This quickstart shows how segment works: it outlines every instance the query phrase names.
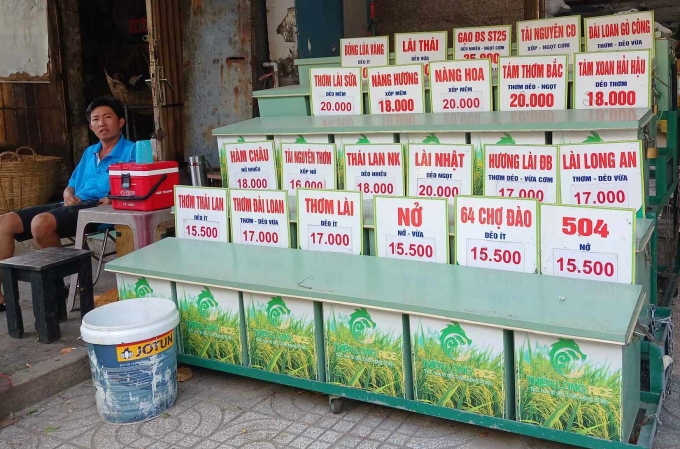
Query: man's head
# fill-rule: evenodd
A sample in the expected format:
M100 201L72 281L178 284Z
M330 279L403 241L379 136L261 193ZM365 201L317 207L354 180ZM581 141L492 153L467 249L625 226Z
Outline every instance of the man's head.
M87 117L90 128L99 139L103 142L108 142L117 141L121 134L121 130L125 123L123 105L117 100L105 98L100 98L92 102L87 109Z

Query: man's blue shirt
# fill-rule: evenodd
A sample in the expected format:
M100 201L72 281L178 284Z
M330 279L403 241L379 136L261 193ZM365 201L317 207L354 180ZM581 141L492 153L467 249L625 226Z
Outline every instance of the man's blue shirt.
M111 152L97 164L97 157L102 147L102 143L100 142L87 148L84 153L79 163L76 167L69 181L68 186L74 188L76 196L83 201L90 200L97 200L105 197L110 193L109 166L114 163L134 161L133 147L134 143L121 136L119 140Z

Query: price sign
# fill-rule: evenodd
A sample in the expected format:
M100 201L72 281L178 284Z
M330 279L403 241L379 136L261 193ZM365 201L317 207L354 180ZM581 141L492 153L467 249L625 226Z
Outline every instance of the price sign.
M424 83L421 63L406 66L391 66L368 69L369 105L370 114L389 114L424 113Z
M282 143L282 170L283 186L293 197L297 188L318 189L336 189L336 159L335 144L328 144L310 143L304 144L292 143Z
M561 203L565 204L628 208L645 210L643 188L642 145L641 141L628 141L584 144L559 145Z
M382 257L440 263L448 263L449 258L448 241L448 205L445 199L374 197L376 227L375 232L377 256Z
M487 59L491 60L493 69L497 70L500 57L511 56L511 42L512 26L508 25L506 26L464 28L453 28L453 35L454 40L453 49L453 60L470 59Z
M567 103L567 83L568 63L566 54L555 56L524 56L501 58L499 76L499 111L536 110L553 110L566 109Z
M310 68L310 86L311 108L312 115L361 115L363 111L363 97L361 85L361 68Z
M484 150L484 195L517 198L534 198L540 202L557 203L557 187L558 183L557 168L558 163L557 146L537 145L533 146L527 145L485 145Z
M649 50L639 50L637 51L627 51L595 53L579 53L575 55L574 72L573 105L574 109L614 108L646 108L651 107L651 55Z
M634 50L641 49L654 51L654 40L655 24L653 11L647 11L634 13L584 18L585 30L585 47L587 52L619 50Z
M253 245L289 248L289 221L287 195L286 191L262 190L256 191L250 190L230 189L230 209L232 242Z
M349 38L340 40L341 52L341 67L362 67L362 78L366 79L368 75L367 67L376 66L385 66L389 65L389 36L375 36L371 37Z
M430 64L430 89L432 112L491 111L493 100L492 89L491 64L490 60L462 60L458 61L447 61Z
M436 144L410 143L408 147L408 195L414 197L425 197L446 198L449 204L453 205L453 198L458 195L472 195L473 164L472 153L472 145Z
M547 275L630 284L634 282L635 238L635 210L628 210L541 204L541 260L542 274Z
M228 175L228 188L248 189L276 189L278 186L273 147L272 141L264 141L262 142L247 142L231 143L225 144L224 161L220 161L222 165L226 166L226 170Z
M538 201L531 199L496 198L461 196L456 198L455 207L455 230L456 264L508 271L531 273L538 272Z
M447 31L442 31L438 32L400 33L395 33L395 65L404 65L414 63L422 63L424 66L424 72L425 76L429 76L429 64L432 62L445 61L447 57Z
M551 55L564 54L569 56L580 51L580 38L581 34L580 29L581 20L580 16L567 16L545 19L517 22L517 43L518 55L522 56L529 55Z
M357 190L363 193L363 198L369 200L375 195L404 196L404 167L402 161L402 144L345 144L345 190Z
M203 188L177 185L174 189L175 225L178 238L225 242L229 242L227 208L228 202L227 189L217 188Z
M339 252L358 255L362 254L363 238L362 200L360 191L339 191L299 189L297 193L298 227L298 241L301 249L332 252Z

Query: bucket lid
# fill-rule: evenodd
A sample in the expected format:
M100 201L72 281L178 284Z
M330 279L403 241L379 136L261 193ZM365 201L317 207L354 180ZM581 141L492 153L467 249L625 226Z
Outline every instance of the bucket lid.
M175 328L179 323L179 313L173 301L162 298L138 298L136 299L123 300L101 306L87 313L83 319L81 326L81 335L84 341L91 344L112 345L138 342L158 336Z

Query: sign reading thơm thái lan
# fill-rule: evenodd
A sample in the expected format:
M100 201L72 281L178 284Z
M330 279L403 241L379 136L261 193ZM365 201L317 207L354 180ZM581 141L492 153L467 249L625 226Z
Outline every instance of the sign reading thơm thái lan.
M174 208L176 233L179 238L224 242L229 242L228 211L228 189L184 186L177 185L175 189L175 194Z

